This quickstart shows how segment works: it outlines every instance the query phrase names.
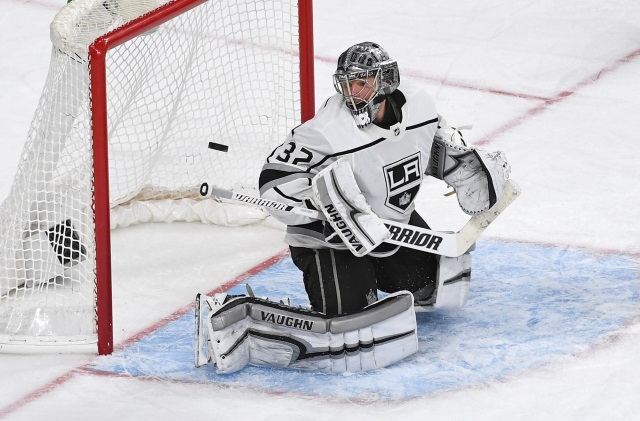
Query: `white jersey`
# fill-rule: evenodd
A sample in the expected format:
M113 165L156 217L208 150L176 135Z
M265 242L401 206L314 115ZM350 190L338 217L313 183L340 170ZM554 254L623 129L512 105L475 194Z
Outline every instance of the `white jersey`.
M371 124L363 129L357 127L341 95L337 94L329 98L314 118L292 130L283 144L276 148L267 159L260 176L260 193L263 198L286 203L295 206L309 206L309 199L314 197L311 185L312 178L320 171L340 157L345 157L349 160L358 185L372 209L380 218L407 223L415 207L414 203L428 165L434 136L439 126L440 118L429 95L423 88L403 83L402 87L391 95L403 95L406 101L401 107L402 121L386 129ZM314 248L337 247L324 241L322 222L295 214L273 211L272 215L288 226L285 242L293 246Z

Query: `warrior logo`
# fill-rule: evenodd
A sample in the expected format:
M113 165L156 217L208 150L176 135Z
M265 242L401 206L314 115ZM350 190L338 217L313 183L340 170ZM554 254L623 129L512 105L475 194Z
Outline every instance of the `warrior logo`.
M420 161L420 152L414 154L384 167L385 178L387 187L387 197L385 205L403 214L413 201L421 185L423 172Z

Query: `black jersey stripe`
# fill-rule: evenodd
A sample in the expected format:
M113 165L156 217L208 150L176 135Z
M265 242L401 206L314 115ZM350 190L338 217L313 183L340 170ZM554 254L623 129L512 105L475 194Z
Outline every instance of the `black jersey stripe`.
M335 154L327 155L324 158L314 165L309 167L307 170L308 171L322 164L326 161L331 158L339 157L343 155L346 155L357 152L364 149L370 148L387 139L383 137L372 142L362 146L355 148L339 152ZM431 124L439 122L437 117L408 127L407 126L406 130L411 130L415 129Z
M263 190L264 186L279 180L283 180L284 183L291 181L298 178L311 179L311 175L304 171L290 171L275 169L263 169L260 174L258 184L260 192ZM310 179L309 181L310 186Z
M387 139L387 138L382 137L368 144L355 148L343 151L337 153L324 156L320 161L312 166L308 167L306 171L309 172L316 167L320 166L329 159L342 156L342 155L346 155L360 151L376 145L381 142Z
M302 200L285 194L277 187L273 187L273 190L277 192L282 197L294 202L301 203L302 201Z
M304 235L321 240L325 240L324 229L324 225L322 221L314 221L307 224L295 225L291 225L287 226L287 232L291 234Z
M437 116L436 118L425 121L411 126L407 126L406 130L411 130L422 127L430 124L439 122Z
M263 169L259 176L259 188L261 189L263 185L264 185L275 180L277 180L290 175L291 173L286 171L270 169Z

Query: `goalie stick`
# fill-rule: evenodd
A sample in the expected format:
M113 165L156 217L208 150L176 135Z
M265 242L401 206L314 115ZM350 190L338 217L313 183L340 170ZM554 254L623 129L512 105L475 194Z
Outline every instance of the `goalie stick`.
M383 220L391 235L385 242L448 257L457 257L463 255L477 240L482 233L520 194L520 188L514 180L507 180L504 187L504 193L502 197L493 207L486 211L471 217L467 223L457 232L437 231L388 220ZM207 183L203 183L200 189L200 195L207 197L216 197L223 200L234 201L296 214L319 220L327 220L321 212L311 209L293 206L274 201L251 196L215 187L210 187Z

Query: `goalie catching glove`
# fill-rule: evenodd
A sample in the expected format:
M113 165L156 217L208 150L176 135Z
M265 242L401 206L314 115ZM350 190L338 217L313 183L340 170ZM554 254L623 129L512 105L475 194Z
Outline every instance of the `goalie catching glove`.
M383 222L372 210L358 186L349 163L345 158L341 158L318 173L312 180L312 185L314 193L322 211L331 227L335 231L335 236L330 229L327 234L332 234L327 238L328 242L335 243L336 234L352 253L359 257L368 254L390 236L389 232Z
M492 207L502 197L504 185L510 174L510 167L503 152L499 151L491 153L466 145L458 129L454 128L440 128L436 133L432 147L429 168L429 173L433 176L443 180L456 190L458 201L461 208L467 214L477 214L485 211Z

